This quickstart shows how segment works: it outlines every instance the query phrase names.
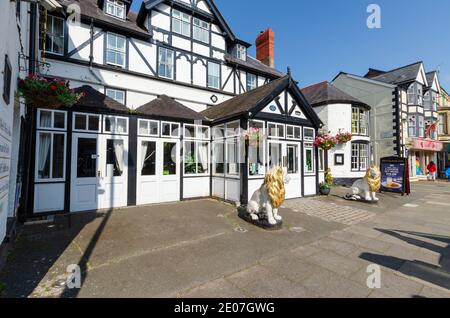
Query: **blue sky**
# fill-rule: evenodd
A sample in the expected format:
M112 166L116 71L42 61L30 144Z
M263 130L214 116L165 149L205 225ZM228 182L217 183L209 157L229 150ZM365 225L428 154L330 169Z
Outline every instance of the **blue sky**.
M252 44L260 31L272 26L276 36L276 67L282 71L286 71L287 66L291 66L293 75L301 87L325 80L331 80L341 71L363 75L369 67L387 70L423 60L427 71L440 69L441 85L450 91L450 39L449 34L450 24L450 0L431 0L426 2L418 0L317 0L313 1L299 0L214 0L237 36ZM377 3L381 8L382 29L367 29L366 21L369 14L365 11L370 3ZM142 0L134 0L133 7L137 11ZM255 48L251 47L250 54L255 56Z

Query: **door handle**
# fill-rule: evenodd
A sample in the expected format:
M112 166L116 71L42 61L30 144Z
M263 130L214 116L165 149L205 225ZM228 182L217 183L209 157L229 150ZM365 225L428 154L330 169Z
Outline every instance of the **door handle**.
M102 176L100 169L97 173L97 177L99 178L103 177Z

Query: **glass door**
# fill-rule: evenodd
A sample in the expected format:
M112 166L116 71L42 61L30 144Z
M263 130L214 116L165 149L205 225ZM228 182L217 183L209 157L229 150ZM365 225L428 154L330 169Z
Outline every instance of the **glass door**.
M301 155L300 143L293 143L289 142L284 144L285 162L286 164L285 169L285 173L287 174L289 181L286 185L286 199L289 199L301 197L302 191L301 168L301 158L300 153Z

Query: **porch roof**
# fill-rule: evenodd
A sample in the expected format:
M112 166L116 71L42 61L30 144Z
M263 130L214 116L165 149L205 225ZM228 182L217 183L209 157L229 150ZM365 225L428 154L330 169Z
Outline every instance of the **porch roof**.
M137 113L142 115L158 117L165 118L171 118L179 120L200 120L204 121L205 117L201 114L195 111L180 103L166 95L160 95L159 97L152 101L140 107L136 111Z
M80 108L84 109L88 108L97 111L112 111L124 113L128 113L128 108L124 105L118 102L88 85L84 85L84 86L73 89L77 93L85 93L86 95L79 100L72 108Z

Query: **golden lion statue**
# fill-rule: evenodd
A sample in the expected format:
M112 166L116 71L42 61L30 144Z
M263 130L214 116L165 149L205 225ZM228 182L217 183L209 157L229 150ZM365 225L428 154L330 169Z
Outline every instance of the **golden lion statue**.
M285 189L285 185L289 180L286 179L282 167L277 167L270 170L265 177L264 183L253 195L247 207L247 211L253 220L257 222L260 218L259 215L264 213L270 225L275 225L282 220L282 217L278 215L278 210L285 200L286 191Z
M381 173L379 168L375 166L371 166L367 171L365 176L362 180L358 180L353 184L352 189L352 194L347 194L347 199L359 200L363 200L371 202L375 202L379 201L376 195L377 192L379 192L381 185Z

